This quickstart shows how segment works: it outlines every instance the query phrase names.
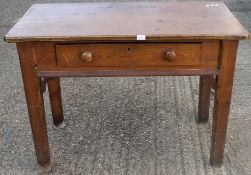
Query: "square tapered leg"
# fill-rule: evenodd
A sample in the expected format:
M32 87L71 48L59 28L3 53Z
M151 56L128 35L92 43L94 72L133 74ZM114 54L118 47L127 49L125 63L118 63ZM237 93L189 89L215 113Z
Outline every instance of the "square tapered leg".
M200 79L199 97L198 114L198 122L201 123L206 123L208 120L209 116L210 98L211 93L211 89L213 78L212 76L201 76Z
M44 107L44 103L43 96L41 91L40 84L41 78L37 77L36 70L36 65L33 58L32 53L30 50L29 46L24 43L17 43L17 47L19 55L24 87L26 98L28 109L30 121L33 137L36 154L38 163L43 166L50 166L51 163L47 132L47 128Z
M221 66L220 71L216 78L215 97L214 108L213 123L212 130L211 151L210 160L211 164L217 166L221 166L223 162L224 149L226 136L227 127L230 107L232 90L234 75L237 48L238 46L238 41L223 41L222 43L220 63Z
M53 118L53 122L55 126L59 126L63 122L64 118L63 113L62 101L61 94L60 79L58 78L47 78L47 83L49 92L49 96L51 105L51 109Z

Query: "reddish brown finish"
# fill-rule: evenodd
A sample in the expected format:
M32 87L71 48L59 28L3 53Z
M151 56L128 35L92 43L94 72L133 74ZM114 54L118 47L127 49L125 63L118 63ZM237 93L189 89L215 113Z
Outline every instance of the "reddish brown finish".
M53 118L53 122L55 126L57 126L62 123L64 119L63 112L62 101L61 96L60 79L58 78L47 78L47 83L49 92L49 96L51 105L51 109Z
M210 99L211 89L214 83L213 78L213 76L201 76L200 79L199 95L198 114L198 122L201 123L205 123L208 121L209 113ZM205 41L204 43L203 41L202 54L202 64L216 64L218 65L220 53L220 42L218 41ZM211 61L213 60L214 62Z
M165 59L169 61L172 62L175 60L176 60L177 56L176 57L176 53L174 49L167 49L165 52L164 60Z
M235 68L236 54L238 45L238 41L223 41L222 44L221 60L220 61L221 68L219 74L216 78L215 100L214 109L213 123L212 130L212 137L211 150L210 161L212 165L216 165L221 166L223 162L223 158L224 150L226 135L228 119L231 101L232 88L233 84L234 72Z
M36 75L36 67L35 58L30 49L31 48L29 43L17 43L17 47L19 55L21 68L22 72L24 86L29 115L34 142L37 158L38 163L44 166L50 165L50 157L48 139L47 132L47 128L45 116L43 96L40 90L40 79Z
M104 40L109 42L113 40L128 41L137 41L137 35L146 35L146 40L162 40L177 39L177 40L188 39L244 39L249 37L249 34L231 13L223 2L157 2L115 3L84 3L80 4L76 3L72 4L37 4L32 6L28 11L10 31L4 39L9 42L34 41L73 41Z
M194 66L190 68L188 67L169 67L168 69L165 67L152 67L136 68L132 69L124 68L120 69L116 68L111 69L111 68L107 69L102 67L98 69L97 68L73 69L53 69L41 70L36 73L40 77L56 77L54 76L63 77L103 77L124 76L165 76L169 75L170 76L185 76L206 75L217 75L219 70L217 68L213 67L194 67Z
M199 96L198 114L198 122L200 123L204 123L208 121L209 114L210 98L211 90L212 76L201 76L200 79Z
M171 65L169 66L180 65L201 65L201 44L188 43L175 43L169 44L165 43L155 44L151 43L139 44L128 44L122 43L124 44L75 44L57 45L56 48L57 62L58 66L63 67L106 67L110 66L117 67L123 67L160 66L164 66ZM171 62L165 59L166 55L165 54L168 49L173 49L176 55L176 59ZM92 61L88 62L82 61L81 56L83 52L91 52L93 57ZM213 58L211 58L211 62L215 62Z
M207 41L203 41L202 48L201 65L210 65L215 66L213 65L218 65L220 49L220 41L213 41L209 40Z
M213 122L211 152L210 160L212 165L221 165L222 163L231 96L238 39L245 39L249 37L249 33L238 22L222 2L185 2L181 3L169 2L167 3L122 3L78 4L56 4L34 5L26 14L9 32L5 37L6 42L16 42L19 55L30 120L38 163L44 166L50 164L50 157L44 107L40 86L40 77L47 77L54 125L59 125L63 120L63 113L59 77L80 76L140 76L173 75L201 75L199 107L199 122L205 122L208 118L210 88L214 83L209 81L215 74L217 78L215 85L215 105ZM145 40L137 40L137 35L145 35Z
M80 56L80 60L81 60L87 63L91 62L93 60L93 56L92 52L88 51L85 51L81 53Z

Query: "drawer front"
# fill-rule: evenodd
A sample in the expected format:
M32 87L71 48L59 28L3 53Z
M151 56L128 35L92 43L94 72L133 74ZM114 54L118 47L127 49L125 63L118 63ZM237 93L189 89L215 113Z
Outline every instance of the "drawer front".
M149 43L143 44L60 44L56 45L57 65L63 67L129 67L137 67L152 66L183 65L200 65L201 63L202 44L198 43L159 43L155 44Z

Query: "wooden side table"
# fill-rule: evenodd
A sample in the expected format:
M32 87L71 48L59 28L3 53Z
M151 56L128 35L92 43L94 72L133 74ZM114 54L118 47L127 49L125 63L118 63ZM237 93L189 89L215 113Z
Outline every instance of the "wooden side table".
M68 77L81 76L85 77L100 76L175 76L189 76L196 75L200 76L200 86L198 122L207 122L209 114L209 101L211 85L215 83L215 98L210 161L212 165L222 165L224 149L234 73L238 40L249 38L249 34L236 19L222 2L178 2L158 3L99 3L77 4L47 4L33 5L28 11L6 35L4 40L16 43L19 56L33 137L38 163L43 166L49 165L51 161L50 157L43 97L43 88L46 82L48 86L54 125L58 125L63 122L63 115L59 77Z

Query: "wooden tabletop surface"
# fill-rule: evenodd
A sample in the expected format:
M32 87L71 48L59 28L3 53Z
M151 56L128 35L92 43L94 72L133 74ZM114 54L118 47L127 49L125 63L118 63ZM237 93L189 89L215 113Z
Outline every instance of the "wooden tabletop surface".
M37 41L66 41L105 40L137 40L137 35L139 40L154 40L181 39L244 39L249 38L249 34L233 15L223 2L167 2L163 3L157 2L140 2L136 3L74 3L52 4L34 4L8 33L5 37L6 42Z

